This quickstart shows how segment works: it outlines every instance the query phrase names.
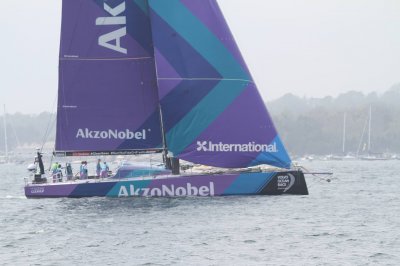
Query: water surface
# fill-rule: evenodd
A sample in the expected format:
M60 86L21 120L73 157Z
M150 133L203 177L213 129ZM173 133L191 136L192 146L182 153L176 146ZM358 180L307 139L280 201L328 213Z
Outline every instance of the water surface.
M202 198L151 198L117 199L100 198L72 199L26 199L23 193L25 165L0 165L0 265L240 265L400 265L400 174L400 161L370 162L307 162L305 167L317 170L333 170L335 174L331 182L315 177L307 176L310 196L269 196Z

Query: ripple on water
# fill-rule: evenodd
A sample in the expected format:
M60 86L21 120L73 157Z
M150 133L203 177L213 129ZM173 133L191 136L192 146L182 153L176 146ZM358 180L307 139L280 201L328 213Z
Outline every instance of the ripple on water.
M297 197L246 197L167 199L106 199L102 198L80 199L59 199L27 200L23 195L23 183L15 184L16 177L24 175L25 169L16 167L10 174L0 180L0 257L3 264L26 265L26 261L39 265L212 265L341 265L400 265L398 248L400 244L399 230L400 218L399 193L400 179L392 178L400 172L400 165L396 163L382 167L378 164L359 162L312 162L308 168L334 169L335 176L330 183L312 178L307 179L310 189L310 195ZM5 169L0 164L0 172Z

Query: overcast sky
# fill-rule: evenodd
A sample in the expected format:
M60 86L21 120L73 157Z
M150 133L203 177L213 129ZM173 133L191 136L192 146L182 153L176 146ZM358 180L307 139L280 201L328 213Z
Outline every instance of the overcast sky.
M396 83L400 83L400 0L254 0L218 0L251 71L265 100L273 100L289 92L300 96L319 97L330 95L334 96L350 90L362 91L367 93L373 91L383 92ZM58 57L61 5L61 0L7 1L1 4L0 30L0 104L6 103L8 112L38 113L44 111L53 111L57 90Z

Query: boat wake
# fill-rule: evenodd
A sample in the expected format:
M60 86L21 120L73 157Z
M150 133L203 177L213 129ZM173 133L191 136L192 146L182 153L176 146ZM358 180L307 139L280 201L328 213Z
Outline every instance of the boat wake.
M24 196L17 196L11 195L7 195L5 196L1 196L0 199L22 199L26 200L27 198Z

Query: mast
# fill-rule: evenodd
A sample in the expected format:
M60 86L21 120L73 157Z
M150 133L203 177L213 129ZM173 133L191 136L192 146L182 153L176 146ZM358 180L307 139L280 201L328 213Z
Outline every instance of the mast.
M158 105L160 117L160 122L162 138L163 156L163 161L167 170L172 168L171 163L171 162L168 157L168 149L167 145L166 136L164 125L164 123L162 109L160 101ZM158 73L157 64L155 53L155 47L153 42L153 47L154 65L156 78L157 90L159 94L159 77ZM148 0L145 1L145 3L148 11L150 14L150 9L149 5ZM152 22L150 18L150 26Z
M3 115L4 130L5 146L5 159L7 163L8 161L8 141L7 136L6 119L6 107L4 103L4 117Z
M171 164L169 160L168 159L168 150L167 146L165 130L164 125L162 109L161 104L159 101L158 108L159 108L160 122L162 138L163 156L163 160L167 169L171 169ZM156 76L157 92L159 87L158 73L156 65L157 65L156 62L155 51L154 53L154 60L155 74ZM146 0L147 8L149 8L148 3ZM151 24L151 19L150 22Z
M171 164L169 160L168 159L168 151L166 139L165 131L164 127L162 111L161 104L159 104L160 120L162 137L163 153L163 160L167 169L171 169ZM157 80L157 85L158 83L158 78Z
M371 147L371 130L372 114L372 107L370 104L369 117L369 124L368 139L368 153L370 153Z
M346 134L346 112L344 113L344 117L343 132L343 143L342 150L343 154L345 154L345 150Z
M165 166L166 170L167 169L173 170L173 163L169 157L168 156L168 151L167 140L164 126L164 122L162 109L161 104L159 99L158 107L160 114L160 120L162 139L163 155L163 159ZM159 92L160 85L159 84L159 78L157 66L157 59L155 55L155 47L153 43L154 64L155 74L156 72L157 91ZM150 13L149 1L147 0L145 2L148 12ZM179 164L179 159L177 159L178 161L178 166ZM150 21L150 26L151 24L151 18ZM175 164L177 163L174 160Z

